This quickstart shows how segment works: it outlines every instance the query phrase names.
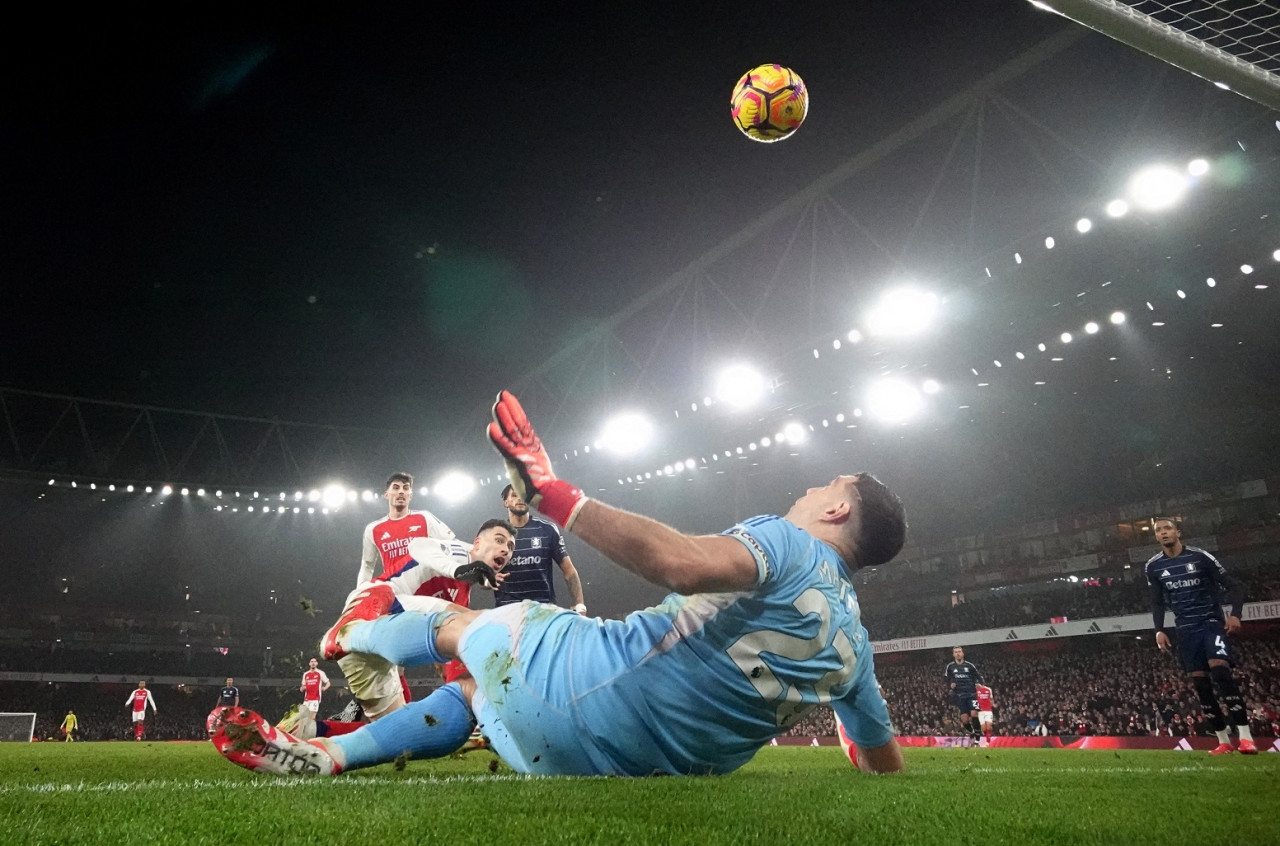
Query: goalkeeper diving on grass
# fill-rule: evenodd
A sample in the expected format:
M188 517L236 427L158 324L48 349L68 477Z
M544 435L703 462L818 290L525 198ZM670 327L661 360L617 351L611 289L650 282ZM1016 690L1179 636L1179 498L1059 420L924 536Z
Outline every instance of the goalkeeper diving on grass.
M903 762L873 670L872 649L849 576L857 569L889 562L905 543L906 517L900 499L871 474L843 475L800 496L783 516L759 515L716 535L688 535L648 518L605 505L554 474L546 451L516 397L505 391L497 397L487 435L506 463L511 483L524 500L622 567L672 592L662 603L617 621L586 618L568 609L527 601L491 609L388 613L395 596L390 586L374 585L352 597L325 639L336 651L372 654L404 667L462 659L473 673L351 734L304 742L243 708L222 708L213 744L228 760L250 769L279 774L329 775L409 757L448 756L464 742L477 721L493 750L517 772L545 775L721 774L736 770L820 703L830 705L854 744L858 768L875 774L901 770Z

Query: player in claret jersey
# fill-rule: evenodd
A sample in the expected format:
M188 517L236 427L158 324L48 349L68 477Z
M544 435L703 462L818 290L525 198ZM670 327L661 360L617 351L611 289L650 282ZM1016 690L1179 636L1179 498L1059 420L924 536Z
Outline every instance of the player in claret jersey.
M1215 687L1238 734L1238 750L1243 754L1256 754L1245 704L1230 670L1234 662L1227 637L1241 628L1239 613L1244 601L1244 588L1209 552L1182 544L1180 526L1173 518L1154 518L1151 525L1163 550L1148 560L1145 568L1157 646L1162 650L1169 650L1171 643L1164 626L1166 608L1174 613L1178 658L1200 701L1203 712L1220 742L1211 754L1231 754L1230 734ZM1224 600L1230 609L1224 618L1222 607Z
M151 693L147 688L145 681L139 681L138 686L129 696L126 700L126 706L131 708L134 738L137 742L142 740L145 734L146 707L150 704L153 714L157 712L156 705Z

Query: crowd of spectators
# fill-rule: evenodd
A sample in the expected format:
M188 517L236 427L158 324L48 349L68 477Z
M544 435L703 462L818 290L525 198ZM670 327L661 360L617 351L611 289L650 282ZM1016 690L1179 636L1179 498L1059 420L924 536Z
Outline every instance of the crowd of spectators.
M986 654L970 649L969 655L994 691L996 733L1005 735L1060 734L1148 735L1160 732L1178 735L1211 735L1193 691L1171 657L1156 650L1150 638L1139 640L1076 638L1044 643L1052 651L1028 652L1001 646ZM950 654L895 655L898 660L877 660L877 674L899 734L928 736L964 734L942 673ZM1280 640L1238 640L1237 674L1256 735L1280 735ZM798 736L829 736L835 733L832 711L826 707L815 709L788 733Z
M1130 580L1104 578L1073 582L1064 580L1048 583L1037 591L1007 589L970 592L960 601L948 595L902 602L877 602L863 607L863 622L874 640L1051 622L1054 618L1085 619L1146 613L1149 609L1147 587L1142 576L1131 576ZM1246 586L1246 598L1251 601L1280 599L1280 579L1238 574Z

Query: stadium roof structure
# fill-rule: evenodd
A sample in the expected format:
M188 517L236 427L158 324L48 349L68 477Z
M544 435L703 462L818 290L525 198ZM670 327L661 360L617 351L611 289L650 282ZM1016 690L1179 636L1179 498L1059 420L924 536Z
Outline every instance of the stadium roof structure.
M616 246L624 227L579 231L538 229L540 238L575 241L605 257L595 266L583 258L558 288L538 276L513 286L448 286L467 256L447 244L418 247L428 304L442 289L513 314L452 338L464 345L511 350L470 367L431 381L403 416L371 415L395 427L285 422L271 417L98 400L84 393L6 388L0 470L8 478L44 484L146 482L305 488L339 477L356 486L378 483L391 467L407 466L432 484L444 470L461 466L484 486L501 484L500 468L479 433L493 389L508 386L522 397L565 474L611 502L673 520L696 504L708 522L774 508L824 474L867 467L892 480L912 505L916 525L949 537L975 521L1013 520L1086 502L1272 472L1276 295L1280 295L1280 242L1274 185L1280 184L1280 126L1273 112L1114 42L1028 9L1037 19L1011 30L967 31L973 44L939 47L936 67L918 61L932 48L901 37L917 63L855 92L878 107L865 112L816 86L810 123L784 144L733 149L732 178L751 184L753 203L668 191L670 223L633 233L642 243ZM912 340L874 336L865 315L887 288L906 283L935 293L941 305L933 332ZM656 421L657 442L647 454L618 459L600 448L598 431L610 410L641 410ZM714 401L713 373L729 361L748 361L765 375L765 400L747 413ZM1186 196L1172 209L1143 211L1130 196L1133 173L1155 163L1179 175ZM878 423L866 393L883 380L932 389L911 422ZM359 407L370 388L314 374L328 408ZM683 168L697 170L721 148L691 141ZM385 409L404 392L389 387L368 406ZM584 273L606 266L619 278L596 285ZM911 73L930 76L931 88L907 85ZM553 331L538 322L547 310L558 314ZM436 405L416 426L410 412ZM643 250L631 270L616 265ZM705 199L707 225L694 226Z

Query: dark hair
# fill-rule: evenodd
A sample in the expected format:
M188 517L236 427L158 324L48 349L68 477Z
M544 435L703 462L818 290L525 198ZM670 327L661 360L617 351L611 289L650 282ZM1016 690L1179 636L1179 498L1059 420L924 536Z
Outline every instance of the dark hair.
M509 494L514 491L513 485L507 484L502 490L500 496L501 501L505 502L506 499Z
M394 482L399 481L408 484L411 488L413 484L413 476L407 472L399 471L390 475L384 485L384 492Z
M1151 527L1153 531L1158 523L1166 521L1171 523L1175 530L1181 532L1182 530L1181 522L1178 518L1165 516L1151 517Z
M517 533L516 529L507 521L500 518L493 518L485 521L476 532L477 537L486 531L493 528L503 528L514 538Z
M861 498L860 527L855 549L855 569L878 566L892 560L902 548L906 539L907 524L904 506L900 499L879 480L870 474L858 474L856 485Z

